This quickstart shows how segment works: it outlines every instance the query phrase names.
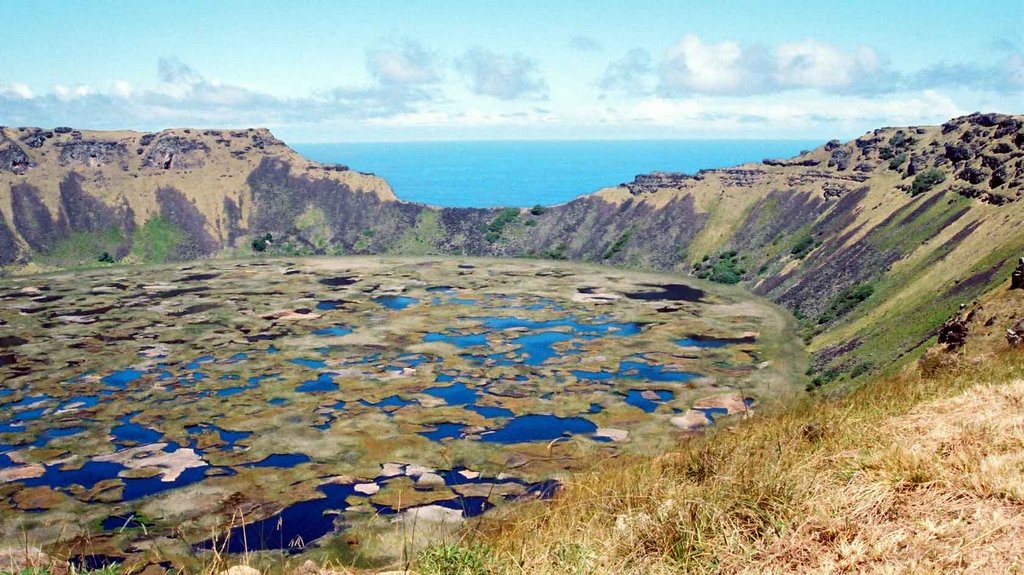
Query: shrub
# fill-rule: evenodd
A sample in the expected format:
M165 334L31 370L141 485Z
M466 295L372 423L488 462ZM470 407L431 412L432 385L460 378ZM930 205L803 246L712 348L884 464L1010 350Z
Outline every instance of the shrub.
M699 278L725 284L735 284L740 282L746 270L741 267L740 260L736 250L729 250L703 260L694 266L695 275Z
M269 245L273 244L273 237L271 233L267 233L262 236L260 236L252 240L251 245L252 249L257 252L265 252Z
M874 292L874 286L871 284L861 284L849 287L842 291L831 301L829 306L818 318L817 323L821 325L829 323L849 313L858 305L870 297Z
M517 222L519 218L519 209L515 208L505 208L485 227L485 239L489 242L493 243L499 239L505 227L510 224Z
M907 159L907 153L901 153L890 160L888 166L890 170L898 170Z
M99 256L98 261L102 263L114 263L115 259L111 255L109 252L105 251Z
M940 170L936 168L931 168L918 174L914 179L912 183L910 192L912 197L928 192L937 185L945 180L945 174Z
M808 235L803 237L795 244L791 250L791 255L796 259L802 259L810 252L818 246L822 242L814 240L813 236Z
M601 259L609 259L621 252L625 245L629 240L632 234L632 230L627 230L620 235L620 236L614 243L609 246L603 255Z
M539 204L534 206L534 207L530 209L530 213L535 216L539 216L547 212L547 208Z

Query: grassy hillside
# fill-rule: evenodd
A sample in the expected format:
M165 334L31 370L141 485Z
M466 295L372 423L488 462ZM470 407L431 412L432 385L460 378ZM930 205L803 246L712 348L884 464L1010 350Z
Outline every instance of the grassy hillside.
M459 540L432 548L419 557L420 573L652 573L1021 572L1024 562L1019 543L1024 536L1024 484L1021 480L1024 445L1021 433L1024 394L1024 356L998 347L983 357L956 358L939 374L923 377L916 370L874 380L843 399L806 401L697 437L655 460L612 460L574 479L551 505L515 508Z

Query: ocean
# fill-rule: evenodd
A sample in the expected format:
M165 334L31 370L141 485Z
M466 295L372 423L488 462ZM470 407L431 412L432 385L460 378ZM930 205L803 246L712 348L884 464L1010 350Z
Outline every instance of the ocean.
M720 168L768 158L786 158L821 145L819 141L789 140L658 140L654 141L500 141L302 144L293 146L299 153L316 162L345 164L353 169L382 176L391 184L397 196L403 200L447 207L525 207L563 203L579 196L632 180L635 175L657 171L693 173L701 169Z

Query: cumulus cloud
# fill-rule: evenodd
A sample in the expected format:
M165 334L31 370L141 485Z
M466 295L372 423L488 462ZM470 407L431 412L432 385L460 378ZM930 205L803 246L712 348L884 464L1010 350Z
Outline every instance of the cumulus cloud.
M715 94L723 95L771 93L794 89L816 89L835 92L863 92L891 90L896 77L885 62L871 47L863 46L850 50L815 40L781 43L771 48L760 46L743 46L733 41L708 43L690 33L669 50L662 65L660 90L664 95Z
M0 83L0 97L15 98L26 100L31 99L35 96L33 92L27 85L20 83L15 83L7 85Z
M0 108L3 112L3 123L15 125L70 125L108 129L128 127L153 129L176 125L235 127L308 123L313 118L317 122L345 122L410 113L421 104L436 100L437 94L421 87L393 83L395 77L364 87L341 86L299 98L283 98L208 78L188 65L174 59L162 58L157 63L157 82L149 86L135 86L123 81L115 81L107 91L98 91L89 86L54 85L48 93L35 94L24 85L0 85Z
M622 58L610 62L598 83L599 87L604 91L615 91L633 94L645 94L650 92L650 81L653 70L651 55L645 49L635 48L628 51Z
M439 82L440 77L436 68L435 56L417 43L408 41L385 48L380 48L372 50L367 53L367 67L373 77L385 85L421 85Z
M512 100L524 98L543 98L547 91L547 84L539 75L538 66L535 61L518 54L503 54L480 48L471 48L461 57L456 60L456 68L466 76L474 93L493 97L502 100Z
M602 45L592 38L587 36L574 36L568 40L568 46L572 49L581 52L596 52L602 49Z
M910 87L930 88L949 87L966 87L1003 93L1024 91L1024 56L1020 53L1012 53L998 63L989 67L975 62L970 63L938 64L921 70L909 77L906 81Z

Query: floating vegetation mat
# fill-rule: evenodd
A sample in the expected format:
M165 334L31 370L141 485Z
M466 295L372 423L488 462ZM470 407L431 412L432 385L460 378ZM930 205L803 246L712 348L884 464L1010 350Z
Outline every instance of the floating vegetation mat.
M774 307L734 291L715 293L672 277L552 262L475 260L334 259L217 261L151 268L117 268L0 280L0 538L8 545L32 544L65 556L106 556L135 565L195 562L212 549L228 552L271 550L279 554L320 553L357 564L385 561L399 554L411 517L423 534L443 532L508 501L551 497L561 477L616 452L656 453L721 418L751 410L774 382L778 390L787 385L765 342L784 337L785 322Z

